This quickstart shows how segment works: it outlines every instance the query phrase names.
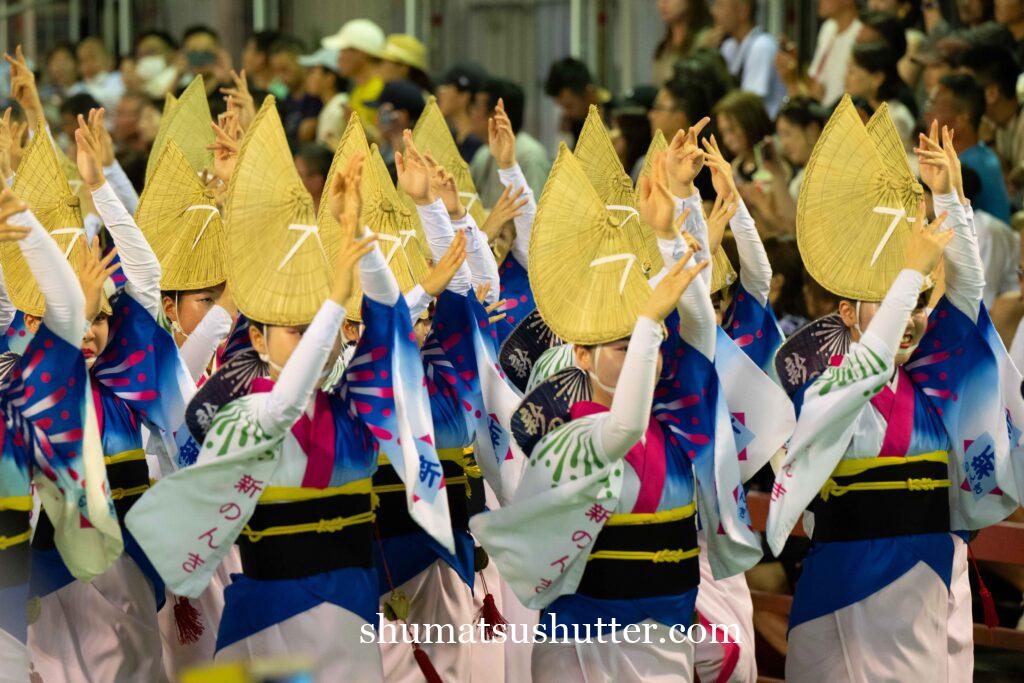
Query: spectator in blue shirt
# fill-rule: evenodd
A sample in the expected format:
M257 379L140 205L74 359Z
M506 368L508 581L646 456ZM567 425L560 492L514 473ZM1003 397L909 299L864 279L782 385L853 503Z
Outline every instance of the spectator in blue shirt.
M947 126L955 131L954 145L964 167L972 169L978 176L981 186L973 205L1009 224L1011 211L1009 198L999 159L993 150L980 141L978 131L985 108L985 98L983 88L971 76L963 74L950 74L942 78L930 101L926 121L929 125L935 119L940 126Z

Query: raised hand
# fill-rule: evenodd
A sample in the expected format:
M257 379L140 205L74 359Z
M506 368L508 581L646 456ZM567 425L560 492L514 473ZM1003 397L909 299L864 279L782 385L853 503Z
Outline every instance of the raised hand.
M705 152L705 162L711 173L713 186L718 195L729 194L738 197L739 193L736 186L731 164L726 160L720 150L714 135L702 141Z
M105 113L105 109L101 108L90 110L88 120L89 127L94 137L99 143L100 160L104 167L108 167L115 162L114 144L111 136L104 125Z
M466 259L466 236L464 231L457 230L454 238L443 256L437 263L426 278L420 283L426 293L435 298L444 291Z
M25 121L13 121L10 125L10 166L11 170L16 172L18 166L22 165L22 159L25 155L25 139L29 132L29 124Z
M657 237L663 239L674 239L677 233L673 229L673 216L675 208L675 202L667 186L665 165L666 155L663 151L655 155L652 163L650 177L641 177L639 191L639 211L642 221L651 227Z
M953 141L955 136L955 131L943 125L942 132L942 148L946 155L949 162L949 167L952 186L955 188L962 204L966 204L967 200L964 192L962 170L961 162L955 149Z
M423 156L430 171L430 183L431 191L437 196L441 198L449 215L452 220L458 220L465 216L466 209L461 200L456 182L453 175L436 162L432 155L428 152Z
M30 127L34 130L37 123L44 115L43 109L35 81L35 76L27 64L20 44L15 49L15 58L5 53L4 57L10 66L10 88L11 96L17 101L24 111Z
M705 261L691 267L685 267L692 256L692 251L687 251L678 262L673 265L654 289L650 297L642 309L640 315L661 323L676 307L683 293L692 281L709 262Z
M926 276L933 272L942 257L945 248L953 238L955 234L953 230L940 230L948 216L945 212L936 217L934 221L926 225L926 209L923 199L919 205L917 219L913 222L911 237L907 244L905 267L917 271Z
M11 117L12 109L8 106L0 120L0 183L4 182L13 175L14 171L11 158L11 152L13 145L13 132L11 124Z
M31 228L23 227L9 224L7 219L26 210L27 206L13 192L10 188L4 187L0 193L0 242L17 241L26 237L31 232Z
M679 130L672 140L667 151L667 171L670 191L676 196L685 197L692 195L695 190L692 185L694 180L704 166L705 158L704 152L700 149L698 141L699 134L710 121L709 117L704 117L686 131Z
M228 73L235 87L220 87L220 92L225 96L228 111L237 113L238 126L244 131L255 117L256 113L256 106L247 84L245 68L236 73L233 69Z
M107 279L118 269L119 265L112 262L116 254L116 248L110 250L105 257L101 251L98 240L94 237L90 245L80 251L78 278L86 303L85 314L88 321L93 321L100 312L104 287Z
M524 185L516 190L510 185L505 187L501 195L480 228L487 237L489 243L495 240L503 227L506 223L522 215L522 211L529 201L529 197L522 197L526 189Z
M503 99L499 98L494 115L488 119L488 146L500 169L507 169L512 167L516 164L515 151L515 135L510 121L504 108Z
M344 169L337 172L332 180L328 193L328 208L332 216L342 227L343 231L350 231L354 234L359 232L357 228L362 210L361 180L365 156L362 152L351 156Z
M76 158L78 169L83 181L91 191L97 190L106 182L103 171L101 143L91 129L83 116L78 114L78 127L75 131L76 147ZM90 115L96 110L91 110Z
M706 221L708 228L708 242L717 251L717 246L721 244L726 228L738 209L738 202L733 194L725 195L719 194Z
M215 134L215 142L207 146L206 149L212 151L214 156L213 169L214 176L222 181L225 185L229 183L234 171L240 148L239 138L240 132L237 125L237 115L223 115L217 119L222 125L210 122Z
M358 264L361 259L372 250L377 239L377 235L371 234L356 240L354 229L347 229L343 223L342 228L342 238L336 262L334 281L331 292L330 299L340 305L344 305L352 294L358 274Z
M921 178L928 186L934 194L947 194L953 190L950 160L939 141L938 121L933 121L929 135L919 134L919 146L913 150L919 157Z
M425 159L419 152L414 143L411 130L406 129L403 134L403 138L405 145L405 153L395 151L395 157L396 169L400 188L413 199L417 205L430 205L436 198L430 184L430 169Z

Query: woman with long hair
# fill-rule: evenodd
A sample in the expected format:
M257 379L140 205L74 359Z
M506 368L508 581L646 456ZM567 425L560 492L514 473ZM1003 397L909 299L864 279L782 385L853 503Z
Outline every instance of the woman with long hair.
M707 3L701 0L657 0L658 11L666 27L665 35L655 48L653 70L653 80L655 84L661 85L671 78L675 63L688 56L707 39L712 23L712 18Z

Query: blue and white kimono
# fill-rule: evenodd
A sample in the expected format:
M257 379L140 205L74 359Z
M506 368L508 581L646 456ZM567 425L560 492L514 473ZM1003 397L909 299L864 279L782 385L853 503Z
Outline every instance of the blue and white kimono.
M3 356L0 384L0 410L3 416L0 439L0 662L0 681L27 681L30 655L26 647L28 632L26 604L30 596L30 518L33 508L33 483L42 505L56 530L51 537L73 575L86 581L106 571L123 550L121 536L105 479L95 420L89 398L85 363L80 349L85 303L75 276L62 251L28 211L11 217L9 222L32 228L30 234L18 244L32 273L38 273L37 283L47 306L40 325L33 336L24 325L24 316L4 315L4 337L12 342ZM13 312L4 290L0 307Z
M382 451L405 482L410 515L448 551L453 547L443 479L433 442L422 372L407 309L377 247L362 261L364 295L362 317L366 328L340 386L329 394L317 389L346 311L327 301L307 329L276 383L261 378L253 382L252 393L220 407L205 435L196 463L161 480L138 502L127 522L174 593L195 598L204 588L233 542L240 545L244 575L235 575L225 594L225 606L218 637L218 659L231 660L283 654L282 647L299 648L335 674L343 670L357 680L379 680L382 674L376 643L359 643L362 625L376 624L378 578L373 563L373 512L371 479ZM193 512L185 519L176 513L183 505Z
M160 269L158 260L108 183L92 193L96 206L120 250L127 286L110 299L111 312L107 345L89 369L90 409L97 424L110 495L122 526L125 554L108 572L89 583L77 582L54 544L53 522L48 515L42 516L33 539L32 596L40 599L41 613L30 634L36 667L43 676L117 678L129 675L161 676L160 637L155 614L165 600L164 584L133 536L123 526L125 514L151 484L142 439L143 424L154 436L170 442L175 428L182 422L186 399L194 392L194 385L181 362L174 340L158 323ZM118 657L106 657L103 648L116 648Z
M589 380L575 367L561 371L528 394L512 425L530 461L510 504L471 519L471 528L525 606L545 610L540 623L548 632L590 626L616 618L619 627L644 623L658 629L686 628L692 621L699 577L695 514L707 530L712 568L719 578L740 573L760 559L760 545L748 522L735 445L713 364L716 324L705 284L696 280L684 295L679 319L663 344L660 325L641 318L634 331L610 411L588 400ZM591 644L534 645L534 680L577 680L627 667L639 676L674 675L692 677L692 647L654 638L634 651L617 643L615 651ZM565 402L569 416L549 414L545 406L557 399ZM654 377L658 355L664 360L661 378Z
M948 224L957 234L946 250L946 294L929 316L927 331L906 365L894 367L894 357L925 280L917 271L903 270L858 341L802 390L798 423L787 456L774 485L767 529L768 544L778 554L801 513L813 544L803 566L790 619L787 680L954 680L966 670L960 658L972 656L969 632L966 644L955 637L956 590L950 590L955 567L967 565L962 542L949 532L978 529L1001 520L1017 506L1008 457L1007 423L996 387L1000 381L995 358L977 324L984 280L973 229L955 194L935 196L936 212L949 211Z

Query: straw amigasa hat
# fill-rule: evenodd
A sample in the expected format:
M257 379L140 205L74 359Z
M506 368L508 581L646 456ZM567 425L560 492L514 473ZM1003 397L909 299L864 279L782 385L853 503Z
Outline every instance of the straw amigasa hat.
M342 171L352 156L362 152L365 156L361 188L363 209L360 220L363 225L378 235L381 249L403 293L411 289L430 272L417 240L418 216L410 210L393 184L377 145L369 146L365 132L357 114L352 114L335 154L324 187L329 188L336 172ZM318 221L324 230L337 231L342 230L329 211L329 193L325 191L319 208ZM362 289L357 284L346 306L346 318L361 323Z
M49 135L42 133L34 136L29 143L15 177L13 192L28 205L35 216L54 239L73 267L77 270L82 250L85 246L85 236L79 198L72 190ZM16 241L0 243L0 262L11 301L17 310L41 318L45 309L45 301ZM45 124L41 121L35 130L45 132Z
M211 126L212 120L202 75L197 75L174 103L169 99L165 101L164 113L148 159L145 178L146 185L150 181L163 148L170 139L177 143L197 174L212 168L212 152L206 149L207 145L213 144L215 137Z
M238 309L250 320L268 325L295 326L308 324L329 294L340 234L333 230L321 230L317 224L312 199L298 176L273 97L268 96L246 132L229 186L225 215L225 232L228 256L228 277Z
M212 193L201 181L183 152L174 140L167 140L156 162L152 176L146 184L136 211L136 221L159 260L162 268L161 287L162 291L183 291L204 289L224 283L227 278L226 248L221 215L215 204Z
M430 152L436 161L454 176L461 199L478 226L483 225L486 218L486 213L472 179L468 165L462 158L449 127L436 102L436 98L432 96L428 98L425 109L414 127L413 136L415 144L421 153Z
M724 249L719 248L712 257L710 294L714 294L736 281L737 275ZM639 179L651 175L654 157L657 153L667 151L668 144L662 132L658 129L654 135L648 149L635 191L637 197L639 197ZM661 261L659 252L659 263ZM655 271L652 276L658 272Z
M619 217L608 211L577 160L563 143L541 196L529 246L530 280L538 310L553 332L568 343L591 346L630 337L641 308L650 296L651 291L630 237L623 228Z
M658 273L664 264L653 231L641 221L638 210L639 204L637 191L622 166L610 136L595 105L591 105L583 127L574 150L575 155L591 184L611 214L619 219L623 229L634 245L633 251L640 256L639 266L648 279Z
M905 247L923 190L910 173L902 145L889 139L895 132L887 115L873 118L871 132L864 126L849 97L844 96L817 142L807 165L797 207L796 232L799 249L808 273L824 287L838 296L852 300L881 301L904 264Z

